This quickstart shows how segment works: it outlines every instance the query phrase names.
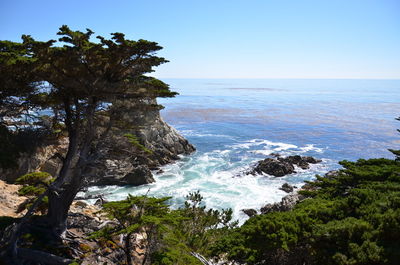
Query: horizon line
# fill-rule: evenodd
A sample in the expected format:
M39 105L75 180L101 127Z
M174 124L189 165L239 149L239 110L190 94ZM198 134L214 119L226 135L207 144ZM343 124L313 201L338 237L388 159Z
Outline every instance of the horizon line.
M339 78L341 77L335 78L336 77L330 78L308 78L284 77L159 77L155 76L156 78L161 79L239 79L245 80L248 79L277 79L298 80L387 80L400 81L400 77L396 78Z

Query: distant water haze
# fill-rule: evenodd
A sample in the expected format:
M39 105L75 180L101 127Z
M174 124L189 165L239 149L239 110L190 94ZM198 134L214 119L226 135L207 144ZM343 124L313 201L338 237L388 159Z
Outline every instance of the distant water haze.
M171 203L173 207L183 206L184 196L193 191L200 190L208 207L220 208L232 208L237 219L243 221L247 218L240 210L246 208L259 208L265 204L278 201L287 194L278 189L285 182L300 187L304 180L311 180L318 174L323 174L328 171L339 167L337 162L344 159L355 160L359 158L392 157L387 148L400 148L400 137L396 130L400 125L394 118L400 116L400 80L322 80L290 79L286 80L270 79L165 79L180 95L174 98L158 100L166 107L162 112L163 118L182 133L198 149L195 154L184 157L174 164L165 166L163 173L155 175L156 183L138 187L115 187L91 188L89 193L110 192L109 199L122 199L129 193L137 195L146 193L150 189L149 194L155 196L173 196ZM279 178L268 176L241 176L250 166L272 153L278 153L284 156L297 154L314 156L324 161L320 164L314 165L308 170L297 169L297 173Z

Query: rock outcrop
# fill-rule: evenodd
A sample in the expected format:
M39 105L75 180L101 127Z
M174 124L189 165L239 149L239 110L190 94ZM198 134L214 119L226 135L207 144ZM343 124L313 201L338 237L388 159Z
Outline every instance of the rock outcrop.
M263 174L263 173L277 177L281 177L290 174L295 173L295 165L303 169L308 169L310 164L315 164L321 162L321 160L316 159L312 157L295 155L295 156L282 157L278 156L275 158L267 158L258 162L255 166L249 173L254 175L259 174Z
M131 185L135 186L152 183L155 181L151 172L146 165L139 165L135 167L133 164L122 161L114 160L107 160L104 164L100 164L100 168L97 174L93 175L90 181L90 184L94 184L98 186L115 185ZM100 177L99 177L101 169L104 169L106 173ZM126 166L121 168L121 164Z
M286 184L283 184L281 189L283 190L284 185L286 188L289 187L286 191L292 190L291 192L295 192L282 198L281 202L271 204L271 203L267 204L260 209L261 214L265 214L271 212L277 212L288 211L294 208L297 203L305 199L306 199L306 197L300 194L293 190L294 187L289 185L290 184L284 183ZM337 176L340 172L336 170L333 170L328 172L323 176L326 178L331 178ZM315 190L315 187L307 183L302 186L300 190Z
M135 102L124 102L124 107L127 111L120 117L126 124L127 129L121 129L107 138L100 149L96 151L97 159L91 165L87 185L139 185L154 182L154 179L150 170L156 169L160 166L171 162L178 159L180 154L189 154L196 150L192 145L173 128L163 121L161 117L158 109L138 111L139 108ZM49 144L45 144L37 148L35 152L27 154L20 154L18 161L18 167L10 169L0 169L0 179L4 180L11 183L20 176L33 171L45 171L56 177L61 167L63 158L67 150L68 144L68 138L59 138L56 143ZM131 143L125 135L127 134L134 135L143 146L152 152L150 153L146 152ZM152 105L156 104L155 100L150 100L145 104Z
M250 209L242 209L242 212L246 214L247 216L251 217L257 215L257 210L249 208Z
M287 183L284 183L279 189L288 193L290 193L294 191L295 186L293 186Z
M38 146L34 152L20 153L17 162L18 167L4 168L0 168L0 179L5 181L9 183L13 183L17 178L23 175L31 172L40 171L44 171L49 173L52 175L56 175L61 167L62 159L63 155L66 153L68 146L68 138L62 137L54 141L54 140L46 142Z
M304 199L304 196L301 195L296 193L297 194L290 194L282 198L281 202L271 204L267 204L260 209L261 213L264 214L271 212L279 212L288 211L294 208L295 205L300 201Z
M295 172L295 169L293 165L287 162L276 159L270 158L266 158L266 159L259 161L255 167L252 172L252 174L261 174L263 173L277 177L281 177Z

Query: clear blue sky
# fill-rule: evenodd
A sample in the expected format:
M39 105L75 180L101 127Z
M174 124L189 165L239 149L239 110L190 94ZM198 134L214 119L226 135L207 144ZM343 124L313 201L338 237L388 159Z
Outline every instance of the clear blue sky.
M400 0L209 0L128 0L124 1L82 0L0 0L0 39L19 41L21 34L29 34L40 41L55 38L58 28L63 24L67 24L73 29L83 30L88 27L98 34L105 35L112 32L122 32L132 39L141 38L159 42L165 49L159 53L171 62L158 68L155 75L162 78L172 77L181 78L375 78L400 79Z

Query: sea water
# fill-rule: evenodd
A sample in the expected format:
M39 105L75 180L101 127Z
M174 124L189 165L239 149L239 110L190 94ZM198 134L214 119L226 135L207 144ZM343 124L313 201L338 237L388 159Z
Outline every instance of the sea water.
M161 113L164 120L173 126L198 149L194 154L181 156L181 161L162 167L163 173L154 172L156 183L135 187L120 187L114 186L89 188L88 194L107 193L106 198L110 200L124 199L129 193L134 195L171 196L170 205L175 208L182 206L188 192L199 191L203 194L205 206L218 209L233 208L235 218L242 222L248 217L240 210L248 208L260 209L265 204L279 201L287 194L278 188L287 183L300 187L304 181L314 179L316 174L323 174L330 170L341 168L337 161L379 157L393 158L388 148L400 148L400 135L396 131L400 123L394 119L400 115L400 80L334 80L222 79L164 79L173 89L181 94L174 98L168 99L160 99L159 103L166 107ZM308 170L296 169L296 173L281 177L262 175L255 176L243 174L259 161L272 153L276 153L284 156L297 154L311 156L322 159L322 163L313 165Z

